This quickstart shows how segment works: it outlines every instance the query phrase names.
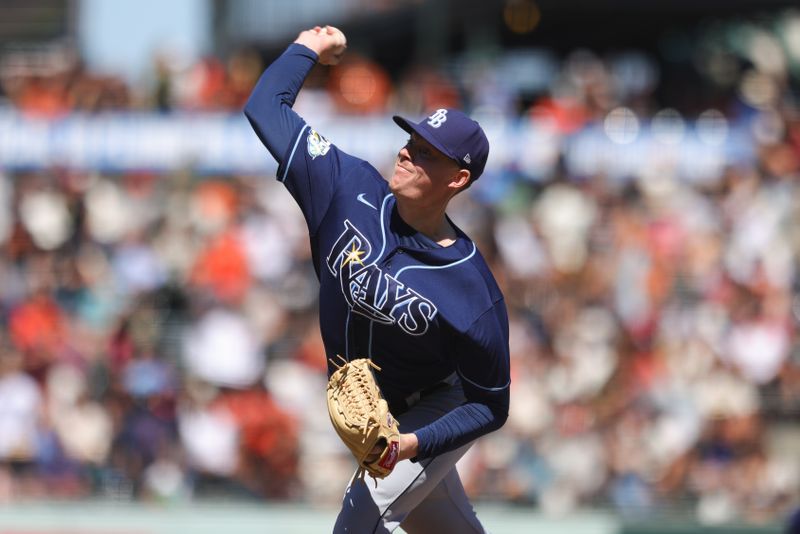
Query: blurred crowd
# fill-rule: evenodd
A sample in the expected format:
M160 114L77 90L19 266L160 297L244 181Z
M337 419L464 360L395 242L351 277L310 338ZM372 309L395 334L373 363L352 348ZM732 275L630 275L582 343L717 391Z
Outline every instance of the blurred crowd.
M556 157L545 176L529 176L514 157L457 202L451 216L481 247L508 300L512 367L511 416L503 429L479 441L459 464L467 491L478 499L510 501L560 515L583 506L608 506L630 518L651 518L667 511L687 511L707 524L772 521L784 517L800 500L800 347L796 334L800 311L800 115L798 84L800 50L783 49L780 40L762 32L741 50L699 44L698 79L725 118L741 121L750 136L755 158L744 163L733 155L715 179L696 183L681 179L677 169L659 169L658 175L611 178L601 173L575 174ZM194 498L299 499L335 504L354 466L330 426L325 409L325 357L317 326L316 282L301 214L279 183L269 176L200 176L186 168L159 175L139 171L117 175L61 169L5 170L0 177L0 413L0 503L48 497L172 501ZM600 122L622 107L645 120L659 114L658 64L637 53L607 58L583 50L560 59L537 51L509 53L491 61L473 53L435 67L416 64L394 80L378 64L356 53L338 69L314 72L303 107L327 114L378 114L397 109L415 112L448 104L517 121L545 121L560 140ZM213 57L179 69L164 57L155 62L152 82L137 88L87 71L73 55L34 61L6 56L0 78L6 103L26 113L55 117L76 111L149 110L239 111L264 65L257 53L236 51L226 62ZM669 113L690 117L705 103L685 95Z

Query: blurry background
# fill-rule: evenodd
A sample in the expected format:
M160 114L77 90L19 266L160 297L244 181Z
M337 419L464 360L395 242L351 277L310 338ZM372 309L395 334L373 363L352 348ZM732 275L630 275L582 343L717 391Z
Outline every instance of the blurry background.
M335 23L348 34L349 52L341 66L314 69L295 109L331 141L387 171L405 135L388 117L395 112L419 117L435 107L460 106L483 123L493 148L485 176L453 205L452 218L479 243L507 298L511 326L512 413L504 429L482 439L458 465L466 487L494 532L780 532L800 500L800 272L800 9L778 0L589 1L585 0L169 0L3 0L0 10L0 528L45 532L160 532L227 528L232 532L328 531L353 464L324 412L325 360L317 325L316 283L301 213L274 178L275 166L240 112L260 72L306 27Z

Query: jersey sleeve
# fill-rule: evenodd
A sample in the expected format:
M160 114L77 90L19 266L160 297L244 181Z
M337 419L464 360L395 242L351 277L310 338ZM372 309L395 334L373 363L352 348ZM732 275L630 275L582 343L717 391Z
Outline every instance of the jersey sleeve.
M501 299L475 321L465 335L458 338L456 344L457 371L462 383L468 401L472 400L485 403L507 412L509 399L510 370L508 320L504 300Z
M332 200L337 186L349 170L360 165L362 161L341 151L321 134L307 124L302 124L298 129L278 170L277 179L283 183L301 208L307 223L310 233L314 235Z
M287 188L300 206L312 235L316 233L320 222L330 203L337 183L349 164L358 165L360 161L341 152L322 135L316 131L291 108L306 78L318 59L316 53L301 44L293 44L262 73L244 109L244 113L259 138L279 165L277 177Z
M454 351L457 361L457 370L466 398L466 402L448 414L415 432L419 443L418 460L450 451L499 428L504 424L508 416L510 396L510 374L508 320L504 301L500 300L473 323L467 332L454 340Z
M255 86L243 110L254 131L275 160L280 164L295 133L303 124L303 120L292 108L306 78L318 59L316 53L302 45L293 43L263 72Z

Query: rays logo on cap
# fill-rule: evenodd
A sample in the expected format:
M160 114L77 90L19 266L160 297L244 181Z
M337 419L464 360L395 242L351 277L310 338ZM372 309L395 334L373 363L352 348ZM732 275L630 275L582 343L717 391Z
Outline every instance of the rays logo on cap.
M439 109L429 117L427 122L431 127L435 128L439 128L447 119L447 109Z

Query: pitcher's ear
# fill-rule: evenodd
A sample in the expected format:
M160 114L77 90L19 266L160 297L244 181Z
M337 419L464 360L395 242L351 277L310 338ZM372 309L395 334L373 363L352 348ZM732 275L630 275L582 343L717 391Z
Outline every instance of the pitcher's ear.
M470 171L466 169L459 169L458 173L453 177L449 186L460 189L464 189L468 185L470 181L471 175Z

